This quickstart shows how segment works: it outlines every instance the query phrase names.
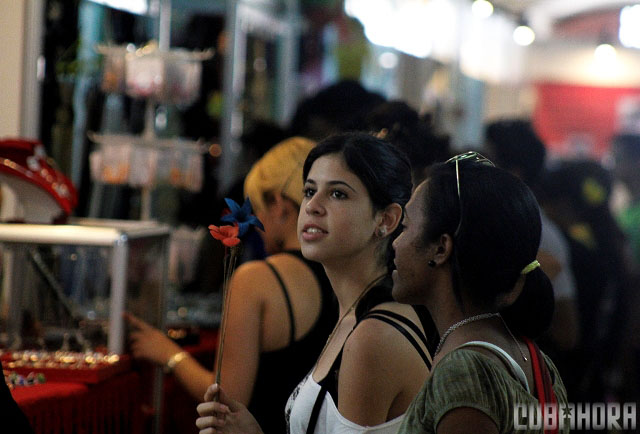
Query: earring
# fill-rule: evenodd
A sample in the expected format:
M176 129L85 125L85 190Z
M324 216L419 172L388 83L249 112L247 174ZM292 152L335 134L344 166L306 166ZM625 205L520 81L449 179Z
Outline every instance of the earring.
M378 237L382 238L382 237L386 236L386 228L383 227L378 230Z
M433 260L429 260L428 262L428 266L433 267L431 268L435 268L436 264L437 263Z

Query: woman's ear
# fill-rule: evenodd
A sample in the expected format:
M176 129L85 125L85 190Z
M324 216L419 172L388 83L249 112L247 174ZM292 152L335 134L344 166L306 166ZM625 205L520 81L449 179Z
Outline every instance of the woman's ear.
M273 205L274 209L277 213L277 217L281 219L281 221L285 221L293 215L297 222L297 220L299 211L294 204L294 202L277 192L274 196L274 201Z
M401 206L397 203L393 203L388 206L383 210L378 213L380 217L376 227L376 233L383 237L394 232L399 225L402 219L403 214L403 210Z
M453 239L450 235L445 233L440 236L436 243L435 255L433 259L437 265L442 265L448 261L451 256L453 249Z

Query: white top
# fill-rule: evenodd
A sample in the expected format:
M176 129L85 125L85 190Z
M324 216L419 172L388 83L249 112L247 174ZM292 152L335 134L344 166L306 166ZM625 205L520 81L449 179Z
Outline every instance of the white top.
M541 220L542 226L539 250L545 251L552 255L560 264L561 270L558 274L552 281L554 292L555 299L576 299L575 281L571 269L569 261L569 249L566 241L559 229L545 214L541 209Z
M340 414L330 394L326 392L319 414L314 434L351 434L360 433L393 434L397 432L404 418L404 414L382 424L370 427L362 426L350 421ZM310 373L303 379L290 396L286 406L285 414L289 434L306 434L308 424L317 396L321 389L320 385L314 381Z
M494 344L484 341L470 341L456 348L461 348L469 346L478 346L489 350L500 357L507 365L511 367L511 371L521 383L528 393L531 393L526 376L523 370L520 366L506 351Z

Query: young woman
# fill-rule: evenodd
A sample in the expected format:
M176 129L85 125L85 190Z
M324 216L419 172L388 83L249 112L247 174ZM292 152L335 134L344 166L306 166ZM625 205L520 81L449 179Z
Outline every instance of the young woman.
M541 433L531 412L515 418L516 403L525 406L554 402L567 404L566 390L554 365L530 340L543 332L550 322L553 309L553 296L551 284L536 260L541 234L540 212L534 196L524 183L506 171L496 168L479 154L467 153L433 167L426 180L418 186L407 206L403 232L394 242L397 270L394 274L393 297L400 302L423 304L430 311L441 336L434 360L433 372L412 404L400 429L400 433ZM569 423L559 432L569 432Z
M264 224L265 232L261 233L269 257L265 260L248 262L237 268L230 283L230 299L222 374L223 383L228 394L250 408L266 433L280 434L286 430L282 415L290 393L312 367L337 319L337 308L330 284L321 266L302 257L297 234L297 219L302 198L302 169L306 156L315 144L303 138L291 138L277 145L263 156L252 168L245 180L245 192L251 200L255 213ZM131 318L129 320L138 330L131 334L133 355L164 364L173 359L173 375L200 401L214 379L213 373L191 358L161 332Z
M325 140L310 152L304 166L304 196L298 220L298 234L304 257L322 263L338 300L340 313L338 322L313 368L290 397L286 413L290 433L395 433L402 421L405 411L429 372L431 361L425 335L432 336L435 330L426 310L396 303L392 300L390 272L393 258L391 243L400 231L403 208L409 198L411 189L411 171L406 157L393 145L365 134L353 133L335 136ZM243 406L228 397L214 384L205 395L206 401L215 398L220 402L205 402L197 407L201 417L196 421L203 433L226 432L260 432L260 428Z

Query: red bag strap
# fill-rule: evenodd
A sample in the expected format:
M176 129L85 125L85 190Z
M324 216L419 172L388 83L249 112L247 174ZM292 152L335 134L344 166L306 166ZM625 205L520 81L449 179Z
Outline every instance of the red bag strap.
M534 379L538 400L541 407L543 421L546 420L546 404L557 404L556 396L552 386L551 376L538 346L531 340L527 338L523 338L526 343L530 353ZM558 434L559 420L558 410L556 408L556 428L551 430L547 429L544 430L545 434Z

